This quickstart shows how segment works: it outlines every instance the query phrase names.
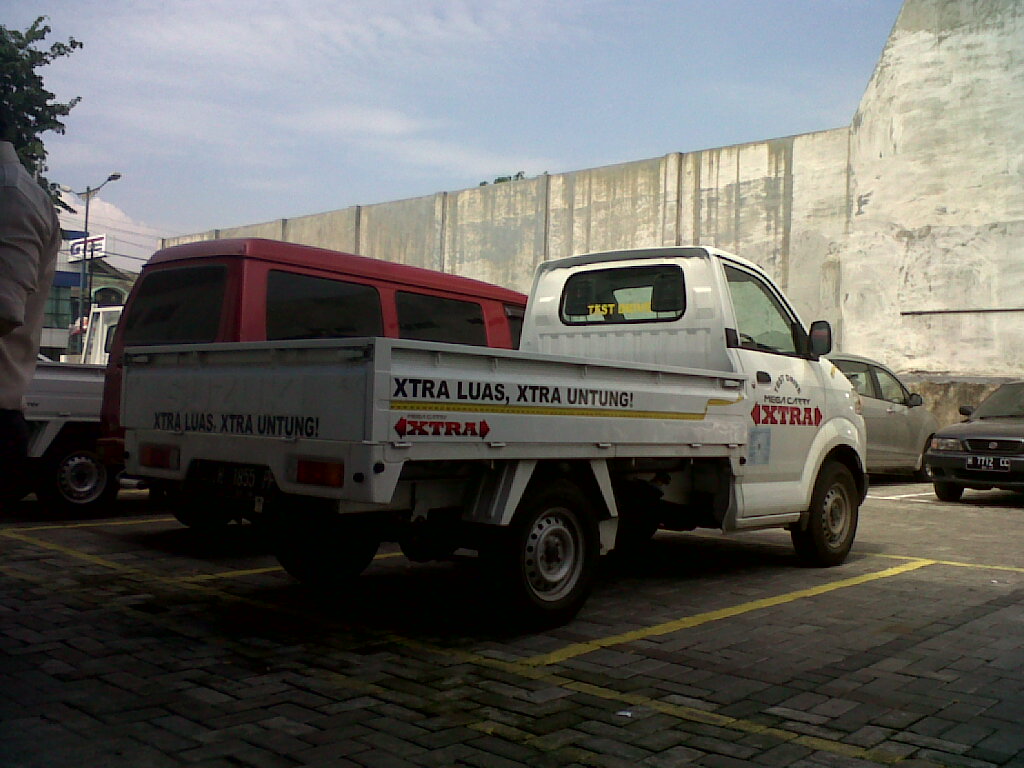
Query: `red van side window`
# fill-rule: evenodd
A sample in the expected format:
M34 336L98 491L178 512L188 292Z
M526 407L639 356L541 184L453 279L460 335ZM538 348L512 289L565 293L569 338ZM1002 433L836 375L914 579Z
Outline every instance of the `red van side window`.
M401 338L485 346L488 344L482 307L478 303L409 292L398 291L395 298Z
M266 306L266 336L268 340L350 337L384 336L380 297L376 288L367 285L273 270L268 275Z

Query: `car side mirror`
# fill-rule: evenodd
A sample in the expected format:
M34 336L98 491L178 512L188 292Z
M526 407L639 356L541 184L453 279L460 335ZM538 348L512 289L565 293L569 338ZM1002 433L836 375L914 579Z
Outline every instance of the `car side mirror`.
M959 414L969 418L973 413L975 409L974 406L968 405L961 405L959 408Z
M916 393L911 393L908 400L908 407L915 407L924 405L924 399L920 394Z
M830 324L826 321L821 320L812 322L810 328L810 351L812 355L819 357L826 355L832 350L832 333Z

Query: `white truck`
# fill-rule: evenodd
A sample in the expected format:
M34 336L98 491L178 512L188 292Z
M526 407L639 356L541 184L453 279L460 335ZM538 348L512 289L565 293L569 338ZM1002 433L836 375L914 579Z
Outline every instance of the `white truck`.
M72 351L61 356L61 362L106 365L115 331L123 310L123 306L92 307L84 332L79 328L77 333L73 333L69 347Z
M476 550L508 606L527 619L556 624L572 617L589 595L599 554L645 541L658 530L787 528L802 559L825 567L843 562L854 540L860 504L866 493L863 423L856 394L845 377L823 356L831 347L831 327L821 320L806 328L781 292L755 264L711 247L674 247L593 254L546 262L537 269L518 351L379 338L138 347L126 349L123 410L128 472L142 477L173 506L220 521L227 515L266 520L279 563L300 581L337 587L365 570L382 541L397 541L410 560L444 558L459 549Z
M101 460L96 450L108 350L122 307L94 307L82 341L84 354L72 355L70 363L40 360L23 401L25 416L29 426L28 469L22 488L25 494L34 492L42 503L55 512L64 513L85 512L111 501L119 491L117 479Z

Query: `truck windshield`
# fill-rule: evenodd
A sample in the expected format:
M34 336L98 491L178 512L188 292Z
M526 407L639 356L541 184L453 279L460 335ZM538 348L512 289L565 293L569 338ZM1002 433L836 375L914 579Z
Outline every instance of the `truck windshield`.
M126 346L210 342L216 340L220 325L227 271L224 266L196 266L165 269L151 272L143 276L124 321L125 327L124 337Z
M608 323L665 322L680 319L685 309L685 291L682 270L674 265L613 268L580 272L567 279L563 292L560 312L562 321L569 325L601 324Z

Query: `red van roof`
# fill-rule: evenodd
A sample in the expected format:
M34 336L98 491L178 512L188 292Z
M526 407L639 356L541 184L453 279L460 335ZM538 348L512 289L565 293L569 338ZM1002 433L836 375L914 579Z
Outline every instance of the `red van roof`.
M308 267L407 284L418 285L434 289L488 298L515 304L525 305L527 298L524 294L489 283L418 267L309 246L260 238L239 238L202 241L168 247L157 251L150 259L147 266L177 261L230 256L237 256L277 263Z

